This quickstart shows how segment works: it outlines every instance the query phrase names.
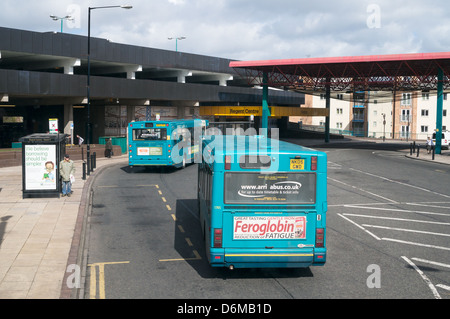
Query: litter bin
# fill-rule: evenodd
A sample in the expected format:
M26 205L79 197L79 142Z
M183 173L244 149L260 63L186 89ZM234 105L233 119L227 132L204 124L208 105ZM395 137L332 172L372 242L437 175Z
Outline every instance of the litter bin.
M65 142L66 134L38 134L40 133L26 136L19 139L22 144L22 186L23 197L60 197L61 187L59 169L59 164L63 158L65 153Z

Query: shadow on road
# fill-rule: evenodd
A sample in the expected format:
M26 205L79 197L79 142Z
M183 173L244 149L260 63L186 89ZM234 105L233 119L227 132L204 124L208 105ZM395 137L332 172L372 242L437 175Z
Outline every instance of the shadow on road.
M174 248L199 275L203 278L214 278L231 279L248 278L252 279L263 278L284 278L313 277L313 274L309 268L250 268L229 270L228 268L216 268L209 265L205 252L205 245L198 215L197 199L178 199L176 206L176 212Z

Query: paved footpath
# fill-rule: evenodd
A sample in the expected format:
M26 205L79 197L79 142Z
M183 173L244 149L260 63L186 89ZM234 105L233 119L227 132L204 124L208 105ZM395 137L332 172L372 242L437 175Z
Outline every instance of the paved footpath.
M75 161L76 170L72 196L56 198L22 198L22 166L0 168L0 299L64 299L75 298L76 289L69 289L76 283L74 279L78 269L69 265L81 265L80 242L83 237L83 224L86 211L86 202L92 181L106 166L123 162L127 166L127 154L109 159L105 158L97 158L97 167L86 180L82 180L82 160Z
M109 159L103 158L97 158L97 168L85 181L81 179L82 169L82 161L75 161L76 167L76 180L73 186L74 193L71 197L51 198L30 198L22 199L22 166L0 168L0 299L63 299L78 298L77 294L82 294L79 289L72 289L77 268L81 265L83 256L84 224L87 220L89 193L93 181L102 171L107 166L120 163L127 165L127 154ZM450 151L446 151L441 155L436 155L435 162L450 164ZM319 140L296 141L296 143L303 145L318 146L323 145L323 141ZM431 161L431 156L422 149L419 159ZM344 143L361 142L362 140L331 141L330 144L337 143ZM407 157L417 159L416 154L410 155L406 149L402 151ZM83 278L83 274L78 273Z

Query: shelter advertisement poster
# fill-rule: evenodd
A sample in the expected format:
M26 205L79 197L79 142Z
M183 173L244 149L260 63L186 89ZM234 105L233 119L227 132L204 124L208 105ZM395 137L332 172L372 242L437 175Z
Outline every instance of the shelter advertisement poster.
M57 176L56 149L56 145L25 145L25 190L57 190Z
M306 220L305 216L238 216L234 218L234 224L233 239L256 239L254 240L263 239L306 239Z

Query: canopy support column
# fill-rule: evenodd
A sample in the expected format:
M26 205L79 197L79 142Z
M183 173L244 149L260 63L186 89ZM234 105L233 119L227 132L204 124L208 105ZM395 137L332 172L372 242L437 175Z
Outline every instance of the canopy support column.
M437 154L441 154L442 136L442 128L443 106L443 82L444 74L443 70L440 68L438 70L438 74L437 97L437 105L436 128L436 134L435 153Z
M330 84L331 80L332 79L328 78L326 80L326 96L325 94L326 102L326 109L328 110L328 114L325 119L325 143L329 143L330 137L330 101L331 97L330 90Z
M264 71L263 76L263 86L262 107L262 122L261 120L262 125L263 135L267 137L268 135L268 118L270 115L269 105L268 100L269 91L268 86L268 73Z

